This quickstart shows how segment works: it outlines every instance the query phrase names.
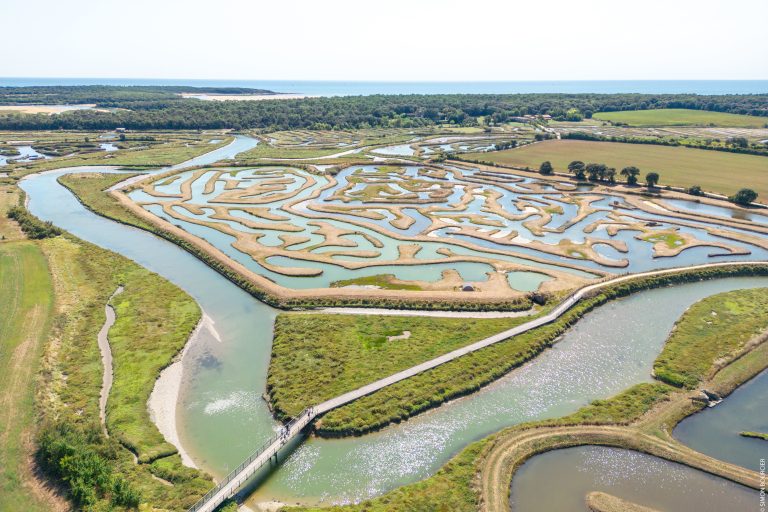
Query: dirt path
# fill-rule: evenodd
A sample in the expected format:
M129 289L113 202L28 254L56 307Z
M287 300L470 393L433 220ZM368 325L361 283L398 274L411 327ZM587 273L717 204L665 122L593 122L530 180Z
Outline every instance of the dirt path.
M101 329L98 334L98 345L101 353L103 370L102 386L100 391L99 408L99 412L102 429L106 437L110 437L106 425L106 407L109 394L112 386L113 378L112 351L109 343L108 334L109 330L115 322L116 318L115 310L110 303L115 296L123 292L124 288L120 285L111 296L105 306L105 321Z

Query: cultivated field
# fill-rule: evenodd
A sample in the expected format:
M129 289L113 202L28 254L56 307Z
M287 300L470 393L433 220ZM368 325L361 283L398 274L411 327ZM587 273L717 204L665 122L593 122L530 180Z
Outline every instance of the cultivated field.
M529 145L516 149L497 152L467 154L464 158L496 163L512 167L529 167L536 170L545 159L551 161L556 172L567 172L567 164L574 160L586 162L604 163L619 170L632 165L640 168L643 176L649 171L657 171L661 176L660 185L688 186L699 185L705 190L725 194L732 194L742 187L749 187L757 191L761 202L768 200L768 157L678 147L572 140L553 140Z
M593 118L600 120L623 123L634 126L689 126L693 125L706 126L712 125L726 127L747 127L762 128L768 124L768 118L719 112L683 109L656 109L652 110L621 111L613 112L599 112L594 114Z

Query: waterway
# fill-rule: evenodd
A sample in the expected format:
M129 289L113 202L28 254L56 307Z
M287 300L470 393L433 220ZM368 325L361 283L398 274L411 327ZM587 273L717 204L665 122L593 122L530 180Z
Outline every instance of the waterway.
M428 476L467 444L505 426L525 421L567 414L594 399L610 396L637 382L649 380L651 366L676 318L692 303L708 295L727 290L768 285L768 279L733 278L648 291L604 306L586 316L555 348L478 393L456 401L400 425L361 438L337 440L313 439L301 445L282 467L268 479L253 500L348 502L375 496L393 488ZM125 255L180 286L198 301L210 322L184 359L184 382L177 414L181 440L198 464L219 476L237 464L274 431L276 425L260 396L264 390L275 310L260 303L183 250L148 233L104 219L84 209L71 193L55 182L59 175L72 171L60 170L27 178L20 184L28 194L30 211L81 238ZM256 142L240 137L235 143L194 161L196 165L231 157Z
M759 472L760 459L768 460L768 441L740 436L740 432L746 431L768 433L768 371L765 371L737 389L716 407L706 409L682 421L673 431L673 435L680 441L696 450L716 458L733 463Z

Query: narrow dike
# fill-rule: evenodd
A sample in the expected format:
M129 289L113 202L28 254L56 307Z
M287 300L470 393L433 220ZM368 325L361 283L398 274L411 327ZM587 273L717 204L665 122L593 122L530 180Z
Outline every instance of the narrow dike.
M114 325L116 318L116 314L114 309L111 305L112 299L117 295L123 292L124 288L121 284L110 297L105 305L105 311L106 319L101 329L98 334L98 345L102 356L103 374L102 385L100 393L99 406L100 423L105 436L110 437L106 426L106 407L109 394L113 381L113 375L112 354L108 336L109 329Z

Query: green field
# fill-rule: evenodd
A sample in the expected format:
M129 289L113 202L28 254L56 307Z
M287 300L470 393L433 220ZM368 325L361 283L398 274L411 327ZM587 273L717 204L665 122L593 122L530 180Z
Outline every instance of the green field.
M0 365L0 421L0 510L40 511L49 509L37 502L25 484L30 478L30 468L27 464L27 457L32 449L33 429L35 415L34 400L36 387L35 379L40 367L40 355L49 332L53 305L53 289L46 259L36 243L25 242L0 243Z
M654 365L654 372L658 379L673 385L692 388L698 385L700 381L708 377L713 361L726 357L741 349L748 341L768 328L768 288L759 288L721 293L702 300L690 307L677 323L664 348Z
M267 386L275 409L281 415L296 416L308 405L321 402L379 379L527 321L529 317L491 319L471 319L374 315L338 315L295 313L284 313L277 317ZM295 379L296 372L313 377L305 379ZM406 331L408 336L399 340L391 337L403 336Z
M660 184L687 187L698 185L706 191L730 195L742 187L753 188L759 195L758 202L768 202L768 157L668 146L573 140L552 140L528 145L515 149L485 153L471 153L464 155L465 159L489 162L512 167L537 169L544 160L550 160L556 172L567 172L567 164L577 159L585 162L604 163L619 170L627 166L635 166L641 169L641 179L648 171L657 171L661 177Z
M761 128L768 125L768 117L761 117L709 111L684 109L654 109L650 110L618 111L614 112L598 112L593 115L593 119L626 124L632 126L708 126Z

